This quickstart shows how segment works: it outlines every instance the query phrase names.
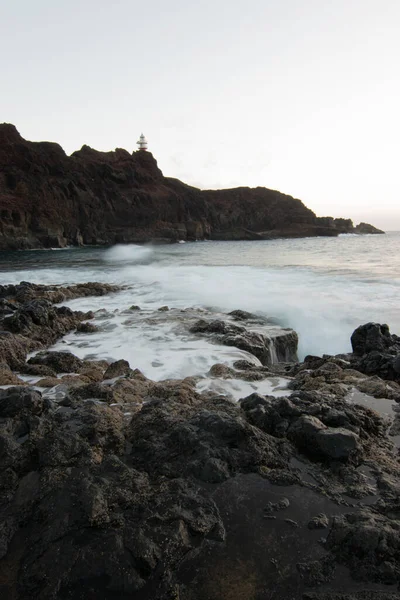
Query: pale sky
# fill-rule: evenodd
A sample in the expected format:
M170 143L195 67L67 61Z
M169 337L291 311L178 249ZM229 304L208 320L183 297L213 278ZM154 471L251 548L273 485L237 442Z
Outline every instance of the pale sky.
M86 144L102 151L122 147L132 151L142 130L163 173L202 188L232 187L242 185L271 187L299 198L320 216L331 215L369 221L385 229L400 229L400 186L399 182L400 134L400 0L134 0L0 0L0 53L1 69L0 122L13 122L25 139L58 141L68 154Z

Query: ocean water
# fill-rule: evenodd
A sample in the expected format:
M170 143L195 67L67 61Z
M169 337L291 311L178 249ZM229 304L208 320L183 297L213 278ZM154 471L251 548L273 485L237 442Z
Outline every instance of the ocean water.
M249 242L203 242L148 246L125 245L108 248L77 248L58 250L0 253L0 282L4 284L25 281L48 284L69 284L91 281L107 282L127 286L123 291L105 297L78 299L66 303L73 309L94 310L101 332L92 335L70 334L56 344L56 348L68 349L82 357L117 359L124 358L155 380L192 375L204 375L213 363L220 362L230 364L239 358L249 358L244 352L212 343L208 340L189 335L180 320L179 310L189 308L205 309L217 313L240 309L266 316L281 326L294 328L299 336L299 355L348 352L351 348L350 335L357 326L369 321L387 323L393 333L400 334L400 232L391 232L385 235L343 235L336 238L313 238ZM243 395L242 382L231 382L237 393ZM156 312L164 304L174 310L164 313ZM143 310L136 313L128 310L131 305L139 305ZM277 381L272 383L279 388L281 382Z

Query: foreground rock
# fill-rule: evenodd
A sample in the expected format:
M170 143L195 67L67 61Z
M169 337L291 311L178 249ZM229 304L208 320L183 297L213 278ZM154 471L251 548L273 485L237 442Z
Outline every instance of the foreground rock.
M38 353L28 361L30 365L44 365L51 368L56 373L69 373L73 372L76 373L80 371L83 365L83 361L78 358L70 352L55 352L57 351L48 352L44 351Z
M35 299L44 299L54 303L61 303L67 300L83 297L97 296L101 296L119 291L121 287L105 283L91 282L63 287L59 286L34 284L29 282L21 282L20 284L0 285L0 298L3 303L3 312L12 313L18 305L22 304Z
M201 190L187 185L175 179L164 177L150 152L129 152L119 148L112 152L99 152L87 146L68 157L58 144L47 142L34 143L24 140L12 124L1 124L0 130L0 249L13 249L63 247L70 245L127 243L157 240L168 241L205 239L254 240L281 237L331 236L356 231L350 219L319 218L299 200L276 191L264 188L240 188L225 190ZM368 233L377 231L362 224L362 229Z
M259 599L272 592L277 600L292 598L396 598L400 588L398 529L399 460L386 436L386 423L372 410L316 393L296 391L291 396L277 399L254 394L237 404L217 395L196 393L194 380L154 383L123 361L118 361L106 369L102 367L104 381L68 388L61 401L21 387L0 391L0 593L5 599L120 598L201 600L227 598ZM36 366L60 370L73 367L82 371L86 365L67 353L47 352L36 360ZM313 533L323 527L323 544ZM373 583L375 596L367 595Z
M0 391L0 597L6 600L126 599L153 600L265 600L311 599L318 600L393 600L400 593L400 510L400 464L398 450L388 438L389 420L371 409L349 401L349 392L356 389L381 398L400 400L400 387L388 369L370 375L360 369L372 352L391 362L395 373L399 339L384 326L369 324L353 333L353 355L307 357L304 363L286 362L296 357L297 337L290 329L273 342L263 331L265 321L241 310L217 320L199 319L197 311L183 311L180 326L217 341L243 348L261 361L239 360L232 365L214 364L208 376L253 381L284 373L291 378L286 396L277 398L254 393L238 402L212 392L198 393L198 378L153 382L123 359L112 363L82 360L70 353L44 350L45 346L91 316L53 306L60 290L38 289L23 286L3 296L1 381L14 387ZM42 378L35 383L43 392L26 387L15 370ZM173 311L157 311L152 321L175 317ZM25 362L27 348L42 350Z
M378 375L384 379L400 381L400 337L390 333L389 328L386 324L369 323L357 328L351 336L351 341L354 355L355 355L354 361L360 371L369 375Z
M67 307L56 307L52 304L83 296L98 296L118 291L120 288L106 284L96 283L79 284L74 286L63 287L38 285L25 282L15 285L0 286L0 297L3 301L0 319L0 362L15 370L21 369L27 354L31 351L49 346L68 332L77 328L85 321L94 317L93 313L89 312L73 311ZM87 330L93 330L88 323Z
M2 324L3 331L0 331L0 361L6 363L13 369L19 369L25 361L25 356L30 351L50 345L68 332L76 328L81 321L91 318L93 314L74 311L66 307L56 308L46 300L34 300L17 309L12 315L3 319Z
M248 320L248 326L238 325L229 321L200 319L190 327L190 332L196 334L209 335L219 343L229 346L234 346L251 354L260 360L263 365L270 365L277 362L292 362L297 360L298 335L293 330L270 326L264 323L264 329L260 328L259 320L255 319L251 315L245 318L241 316L240 321ZM254 324L258 325L254 329ZM243 311L235 311L243 313Z
M292 329L280 327L263 317L239 310L233 311L227 314L203 309L190 308L180 309L162 307L150 313L131 307L123 312L127 317L125 324L131 326L140 327L144 324L154 326L174 325L174 331L186 338L188 333L193 337L203 336L216 345L223 345L235 347L255 357L252 366L276 364L280 361L289 362L297 361L297 354L298 336ZM250 361L251 356L247 356Z

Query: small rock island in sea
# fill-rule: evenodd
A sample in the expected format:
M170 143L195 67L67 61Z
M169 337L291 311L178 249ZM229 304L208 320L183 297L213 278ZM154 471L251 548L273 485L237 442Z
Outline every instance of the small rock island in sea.
M139 150L131 153L121 148L111 152L100 152L85 146L68 157L59 144L47 142L28 142L21 137L14 125L3 123L0 127L0 250L58 247L81 245L212 239L217 240L259 240L283 237L335 236L341 233L384 233L371 225L362 223L354 227L351 219L318 217L299 200L276 191L261 187L218 190L201 190L172 178L164 177L144 140L139 140Z

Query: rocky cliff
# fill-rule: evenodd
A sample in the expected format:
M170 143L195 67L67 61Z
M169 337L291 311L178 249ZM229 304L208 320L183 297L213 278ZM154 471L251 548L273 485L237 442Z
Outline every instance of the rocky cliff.
M138 243L156 240L170 241L204 239L267 239L277 237L298 237L322 235L334 235L356 231L350 219L319 218L298 199L266 188L240 188L224 190L199 190L175 179L164 177L151 153L147 152L130 153L121 148L111 152L100 152L85 146L68 157L57 143L25 141L12 124L1 124L0 129L0 249L16 249L88 244Z

